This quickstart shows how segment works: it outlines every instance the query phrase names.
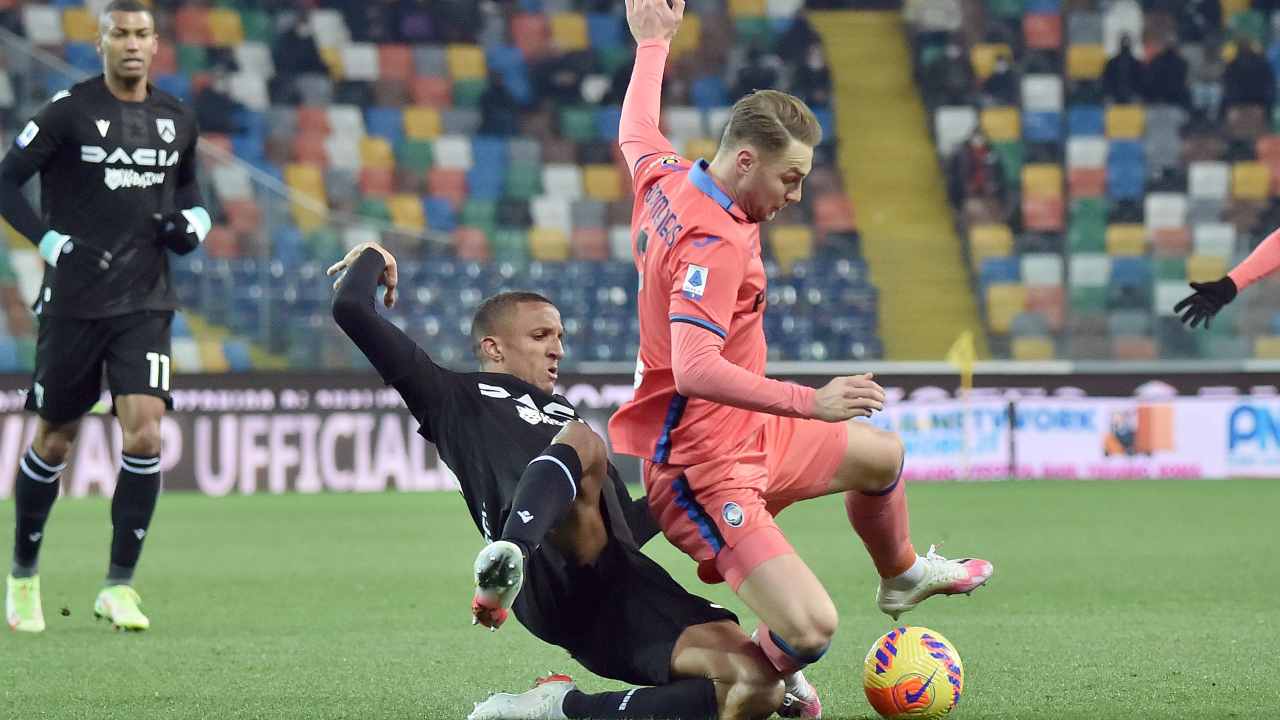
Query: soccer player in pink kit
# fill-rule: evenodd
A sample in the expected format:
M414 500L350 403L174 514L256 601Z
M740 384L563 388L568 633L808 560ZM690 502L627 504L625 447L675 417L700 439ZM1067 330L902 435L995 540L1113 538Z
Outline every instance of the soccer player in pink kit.
M845 493L848 517L881 575L878 607L895 618L931 595L969 592L988 580L993 566L985 560L948 560L932 552L918 557L910 540L906 499L900 474L905 452L897 435L853 420L883 409L884 392L869 374L837 378L818 390L765 378L766 346L762 322L766 284L757 225L798 200L822 131L811 111L797 98L772 90L757 91L737 101L713 161L681 158L659 131L661 83L669 46L683 16L683 0L627 0L628 23L638 44L635 67L623 106L619 142L634 179L633 254L640 274L639 311L641 341L635 396L612 417L608 432L616 450L644 458L644 482L652 510L667 538L699 563L699 576L710 583L725 579L762 620L755 637L770 660L788 678L782 716L821 717L821 701L800 670L826 653L837 625L837 613L828 593L778 529L773 517L791 502L833 493Z
M1238 292L1280 268L1280 230L1276 230L1269 235L1240 263L1225 276L1217 280L1203 283L1193 282L1189 284L1195 292L1178 302L1173 309L1175 314L1180 314L1183 322L1194 328L1202 322L1208 328L1210 319L1237 296Z

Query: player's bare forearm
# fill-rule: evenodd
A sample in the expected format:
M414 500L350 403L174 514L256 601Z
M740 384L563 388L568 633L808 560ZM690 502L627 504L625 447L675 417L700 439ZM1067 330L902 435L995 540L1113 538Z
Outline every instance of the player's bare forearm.
M674 152L672 145L661 133L659 123L661 104L662 81L671 40L678 28L684 5L683 0L677 0L677 7L669 7L666 0L627 0L628 23L637 42L636 58L627 92L623 102L619 133L619 144L630 169L634 173L636 163L648 154Z

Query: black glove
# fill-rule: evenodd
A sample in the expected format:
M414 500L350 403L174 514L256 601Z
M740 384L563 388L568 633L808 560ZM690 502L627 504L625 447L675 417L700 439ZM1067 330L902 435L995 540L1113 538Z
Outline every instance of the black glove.
M198 248L203 238L197 226L197 219L187 216L193 210L183 211L174 210L166 214L157 214L153 215L156 225L156 236L158 241L176 254L183 255L187 254ZM206 213L203 221L207 222L208 218Z
M80 266L85 268L103 272L108 271L113 258L110 252L80 238L63 235L51 230L42 239L38 246L39 253L49 264L55 266L61 263Z
M1236 297L1238 290L1233 280L1228 275L1220 279L1204 283L1193 282L1189 284L1195 292L1178 302L1173 309L1175 314L1182 314L1181 321L1194 329L1202 320L1207 330L1211 318Z

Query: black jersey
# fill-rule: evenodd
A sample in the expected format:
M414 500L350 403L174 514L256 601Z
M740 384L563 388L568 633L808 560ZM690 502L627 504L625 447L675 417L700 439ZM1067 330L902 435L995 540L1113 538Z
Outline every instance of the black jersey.
M149 85L146 101L126 102L114 97L100 74L59 93L20 131L10 152L17 154L40 173L42 219L56 232L86 239L114 255L110 270L99 274L66 262L46 269L35 311L43 315L86 318L107 317L143 310L175 310L176 298L170 281L167 249L157 241L154 215L184 208L175 207L175 193L180 187L196 185L195 153L198 133L194 112L176 97Z

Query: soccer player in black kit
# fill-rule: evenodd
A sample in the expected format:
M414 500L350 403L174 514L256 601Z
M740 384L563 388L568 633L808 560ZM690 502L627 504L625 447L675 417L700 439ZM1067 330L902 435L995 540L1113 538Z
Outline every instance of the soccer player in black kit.
M94 613L120 629L140 631L150 627L131 582L161 489L160 423L170 401L170 329L176 300L170 278L168 254L194 251L211 226L196 181L197 126L190 107L148 83L149 68L158 46L154 17L138 0L114 0L100 14L98 47L104 73L59 92L27 123L0 164L0 215L37 246L45 263L44 278L33 308L38 320L35 372L26 407L39 415L34 441L20 460L15 482L16 524L13 564L6 585L6 615L10 628L33 633L44 630L36 563L46 523L82 418L99 399L104 371L123 434L121 465L111 505L112 532L107 579L94 604ZM20 189L35 173L40 175L40 214L24 198Z
M553 675L522 695L497 693L475 708L470 720L593 718L764 718L778 709L784 695L780 677L730 612L682 589L664 569L638 549L624 506L631 504L601 440L554 389L563 350L560 314L548 299L533 293L504 293L485 300L472 323L472 338L482 371L462 374L437 366L423 349L374 309L374 293L383 284L383 304L393 306L398 278L394 257L375 243L363 243L328 270L338 277L332 311L336 322L364 353L383 380L400 393L420 428L458 478L471 519L489 544L477 556L473 620L496 629L511 608L522 624L540 639L565 649L586 668L602 676L641 686L628 691L590 694L579 692L567 676Z

